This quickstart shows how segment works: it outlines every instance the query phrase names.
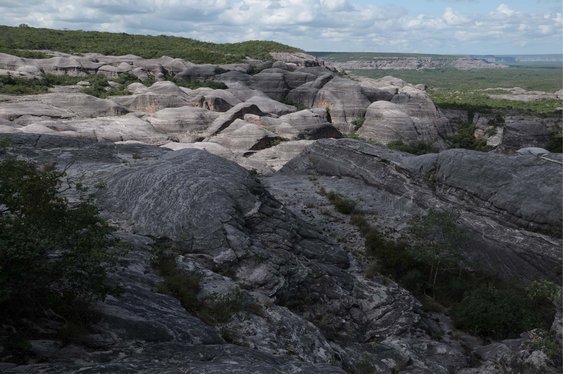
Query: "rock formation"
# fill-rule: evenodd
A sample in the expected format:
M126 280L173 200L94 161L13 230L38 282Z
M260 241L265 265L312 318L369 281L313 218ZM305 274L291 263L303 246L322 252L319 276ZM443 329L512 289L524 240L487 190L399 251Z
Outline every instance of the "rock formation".
M198 65L167 57L145 60L135 56L63 55L41 61L0 54L0 69L5 73L32 78L43 72L80 75L94 72L113 78L122 71L157 80L153 83L134 83L124 87L132 94L101 99L80 93L81 86L58 88L47 94L0 97L0 159L12 157L65 168L68 177L90 187L103 186L94 197L104 217L116 227L115 237L132 249L120 253L120 266L112 274L112 281L124 291L94 305L99 317L78 343L64 345L56 336L30 342L38 361L27 364L0 363L0 371L8 373L132 372L257 373L393 373L482 373L509 360L511 371L557 372L542 351L530 349L531 331L513 340L490 343L455 329L446 314L426 311L410 292L381 274L366 275L367 264L364 239L355 225L328 202L325 191L335 192L355 202L370 223L391 240L406 232L410 223L434 208L459 211L459 223L471 236L461 249L464 262L486 273L527 283L553 276L560 280L561 238L546 235L561 226L561 155L549 154L553 162L534 156L452 150L419 156L393 151L382 145L393 141L430 143L441 149L456 128L455 117L470 119L468 113L441 112L422 88L389 76L379 80L341 76L310 56L281 54L275 63L251 61L228 65ZM184 308L179 301L162 291L162 276L153 267L160 245L173 252L178 271L199 278L196 300L199 308ZM505 116L502 144L513 150L535 128L515 125L524 119ZM184 88L164 79L173 75L185 79L223 82L228 88ZM484 133L496 119L481 114L474 119ZM375 145L359 140L339 139L349 133L381 144ZM561 312L553 325L561 326ZM558 127L547 119L545 126Z

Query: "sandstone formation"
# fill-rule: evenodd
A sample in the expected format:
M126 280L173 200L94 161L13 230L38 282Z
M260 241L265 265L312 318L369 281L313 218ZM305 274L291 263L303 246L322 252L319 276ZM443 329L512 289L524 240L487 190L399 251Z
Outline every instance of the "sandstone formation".
M168 57L146 60L136 56L60 55L40 61L0 54L0 73L33 78L44 72L75 75L104 74L111 80L124 71L155 82L134 83L124 87L130 95L97 98L79 92L84 84L56 88L44 95L0 96L0 159L17 158L66 169L67 177L87 186L104 186L94 195L97 206L116 229L115 236L132 249L120 253L120 266L112 274L112 281L124 291L95 305L99 318L79 342L64 345L60 338L51 336L30 342L37 361L26 365L0 363L0 371L8 373L132 372L255 373L475 373L491 371L506 361L513 372L557 373L556 367L540 349L530 349L533 331L511 340L488 342L455 329L446 314L426 311L412 294L382 274L365 275L368 266L363 238L356 227L327 200L326 190L354 201L368 221L389 240L405 235L411 222L435 208L459 211L459 224L471 235L461 249L463 264L495 276L527 283L554 276L560 280L561 238L547 235L561 227L561 155L547 153L508 155L455 149L419 156L393 151L382 145L392 142L427 143L443 149L460 124L473 121L478 135L510 154L523 146L543 146L550 133L561 128L556 118L540 118L507 112L501 115L437 109L422 86L414 86L390 76L377 80L339 75L314 57L302 54L279 54L276 62L247 61L241 64L199 65ZM212 322L201 310L183 308L178 300L162 292L162 278L152 266L158 245L174 251L175 264L182 274L198 275L197 304L204 307L229 314ZM168 80L172 75L189 80L224 82L227 88L183 88ZM338 139L348 134L382 144L374 145L360 140ZM560 309L552 328L559 334ZM75 199L73 190L64 193Z

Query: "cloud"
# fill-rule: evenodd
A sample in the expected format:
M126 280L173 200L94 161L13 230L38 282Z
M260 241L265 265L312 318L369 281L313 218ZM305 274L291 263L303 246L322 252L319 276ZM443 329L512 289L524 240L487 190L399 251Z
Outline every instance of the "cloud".
M396 5L377 5L356 0L72 0L25 1L5 0L0 2L0 23L11 25L26 23L35 27L43 27L114 31L118 32L179 35L214 42L233 42L251 39L271 39L310 50L388 51L442 53L502 53L531 51L531 47L549 50L561 45L562 18L560 9L553 9L554 0L537 0L537 14L519 10L518 3L509 0L482 8L476 5L474 11L467 7L470 3L481 4L475 0L428 0L434 3L428 10L417 11Z

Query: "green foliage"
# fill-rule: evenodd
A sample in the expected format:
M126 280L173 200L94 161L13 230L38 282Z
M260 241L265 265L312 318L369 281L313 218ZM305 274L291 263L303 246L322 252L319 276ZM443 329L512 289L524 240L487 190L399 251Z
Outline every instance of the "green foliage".
M461 126L460 127L455 135L449 138L447 142L450 148L461 148L474 150L486 152L491 150L493 148L486 144L486 141L478 138L474 136L475 129L475 125L468 123Z
M532 351L540 350L546 354L557 366L561 367L562 361L562 355L561 346L558 342L555 336L551 333L544 329L535 329L530 332L530 340L527 345L527 348Z
M352 121L352 125L353 125L355 131L356 131L362 127L365 121L365 117L357 117Z
M348 215L353 213L355 211L356 205L354 201L347 199L343 198L342 196L335 192L331 191L327 192L323 190L318 191L327 198L333 205L338 212Z
M550 135L550 137L545 147L545 149L553 153L563 153L563 134L561 130L554 130Z
M42 80L21 78L11 76L0 76L0 94L15 95L22 95L39 94L48 92L48 86Z
M456 327L480 336L496 339L515 338L522 332L538 327L549 328L548 319L553 317L553 308L545 304L545 301L530 299L523 290L512 288L481 287L467 292L461 302L454 307L452 312Z
M23 28L18 27L0 26L0 52L8 53L18 50L51 50L69 53L82 53L95 52L107 55L116 55L133 54L145 58L157 58L165 55L171 57L185 59L194 63L231 63L244 61L246 57L264 60L272 60L268 52L285 52L300 51L295 48L271 41L251 41L229 44L217 44L198 41L192 39L162 35L154 36L131 35L124 33L92 32L72 30L56 30L27 27Z
M410 144L406 144L401 141L390 142L387 146L390 149L397 150L417 155L420 155L430 153L437 153L436 149L430 145L423 142L419 142Z
M99 216L96 208L85 199L74 205L70 205L67 200L58 194L64 174L51 169L40 170L30 163L11 159L0 162L0 315L5 319L16 321L26 318L34 318L49 309L60 311L64 306L86 304L95 299L102 299L110 290L106 280L106 267L114 262L114 257L109 251L109 236L111 229Z
M522 332L534 328L549 328L554 316L553 300L560 300L561 290L549 282L534 283L527 291L514 282L505 282L474 270L467 269L460 260L459 248L463 246L466 236L462 228L456 224L458 216L455 212L431 210L426 216L411 225L409 237L396 241L386 239L384 235L368 223L364 216L357 211L350 217L350 223L356 225L365 240L365 250L367 255L375 260L367 269L366 276L374 276L376 271L393 279L416 296L427 310L446 312L451 309L451 315L458 328L489 338L500 339L516 336Z

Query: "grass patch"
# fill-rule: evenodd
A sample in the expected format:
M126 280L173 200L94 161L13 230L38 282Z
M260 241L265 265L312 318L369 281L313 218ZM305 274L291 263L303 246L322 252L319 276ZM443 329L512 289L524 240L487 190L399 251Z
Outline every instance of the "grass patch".
M332 191L328 191L328 192L322 189L318 192L327 198L333 205L338 212L348 215L353 213L356 208L356 203L352 200L344 198L337 193Z

